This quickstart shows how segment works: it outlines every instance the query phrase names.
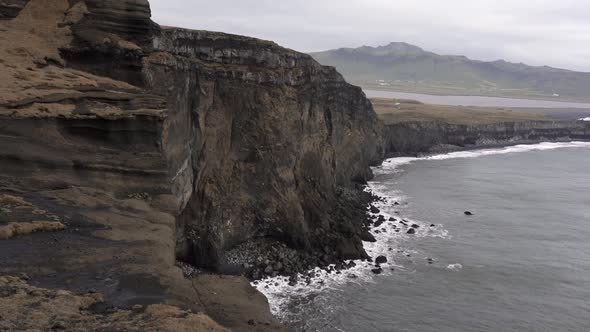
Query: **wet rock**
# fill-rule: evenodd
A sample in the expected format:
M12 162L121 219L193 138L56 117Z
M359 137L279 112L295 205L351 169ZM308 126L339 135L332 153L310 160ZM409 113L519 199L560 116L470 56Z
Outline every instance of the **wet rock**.
M375 268L371 270L374 274L381 274L383 272L382 268L378 267L379 268Z
M390 216L389 221L396 221L396 219L392 217L391 218Z
M412 224L411 227L415 229L418 229L420 226L416 224Z
M270 275L273 271L273 270L272 266L269 265L265 267L264 272L265 274Z
M376 263L378 264L382 264L387 262L387 258L385 256L381 255L382 256L378 256L375 260Z
M378 208L373 205L371 205L369 211L370 209L370 212L374 214L377 214L381 211Z
M367 242L375 242L377 241L373 235L367 231L361 233L361 240Z
M437 226L435 224L431 224L430 227L433 228Z
M407 234L415 234L415 229L414 228L410 228L407 232Z
M469 211L465 211L464 214L468 216L472 216L473 214L473 213Z

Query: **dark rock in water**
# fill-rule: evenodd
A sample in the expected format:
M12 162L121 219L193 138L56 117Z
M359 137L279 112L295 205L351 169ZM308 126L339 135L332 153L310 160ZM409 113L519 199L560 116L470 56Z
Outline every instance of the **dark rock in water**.
M473 213L469 211L465 211L464 214L468 216L472 216L473 214Z
M382 225L384 221L379 219L379 220L374 223L374 226L377 227L381 226Z
M412 224L411 227L415 229L418 229L420 226L416 224Z
M367 242L375 242L377 241L373 235L367 231L361 233L361 240Z
M378 264L382 264L387 262L387 258L385 256L381 255L382 256L378 256L375 260L376 263Z
M437 226L435 224L431 224L430 227L432 228Z
M383 268L378 267L380 268L375 268L371 270L374 274L381 274L383 270L381 269Z
M410 228L407 232L407 234L415 234L415 229L414 228Z
M381 233L380 230L376 230L374 231L376 234L380 234Z
M247 324L253 326L255 325L255 321L253 319L249 319L251 320L248 320Z
M396 219L392 217L391 218L390 216L389 221L396 221Z
M378 208L373 205L371 205L369 211L370 209L370 212L374 214L377 214L381 211Z
M359 278L354 274L349 274L347 277L351 279L354 279Z

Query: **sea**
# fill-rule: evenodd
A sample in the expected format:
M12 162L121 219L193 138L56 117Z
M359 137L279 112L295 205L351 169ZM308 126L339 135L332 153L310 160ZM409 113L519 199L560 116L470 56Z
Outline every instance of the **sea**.
M357 261L357 266L339 274L316 271L319 276L309 284L301 283L294 287L288 286L288 280L280 277L267 280L256 285L267 297L275 315L296 331L590 331L590 171L590 142L547 143L458 152L419 158L392 158L374 169L375 177L366 189L384 198L377 206L389 221L372 230L378 242L365 244L366 251L373 257L384 254L389 262L381 265L382 274L373 274L374 263ZM418 225L415 234L406 233L413 225Z

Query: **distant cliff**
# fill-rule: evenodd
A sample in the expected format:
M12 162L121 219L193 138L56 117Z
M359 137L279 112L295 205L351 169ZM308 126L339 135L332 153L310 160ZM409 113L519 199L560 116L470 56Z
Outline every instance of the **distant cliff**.
M387 156L415 155L433 153L441 153L459 150L500 146L507 145L536 143L546 141L590 140L590 123L581 121L532 121L506 122L491 124L453 124L431 121L414 121L412 122L403 122L386 125L384 131L385 147Z

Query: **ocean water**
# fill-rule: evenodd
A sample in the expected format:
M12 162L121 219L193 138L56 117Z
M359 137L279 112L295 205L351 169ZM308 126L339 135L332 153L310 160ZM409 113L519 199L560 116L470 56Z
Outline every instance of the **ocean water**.
M256 285L268 298L274 313L286 323L300 331L590 331L590 172L590 142L546 143L485 150L459 152L423 158L394 158L375 169L376 178L370 184L370 189L388 200L380 205L383 214L421 226L414 235L406 234L407 227L397 222L388 222L373 231L379 242L366 244L367 251L374 257L382 254L389 258L381 275L373 275L369 262L357 262L357 267L339 274L324 274L309 285L288 286L285 279L275 278ZM463 211L472 211L474 216L465 216Z

